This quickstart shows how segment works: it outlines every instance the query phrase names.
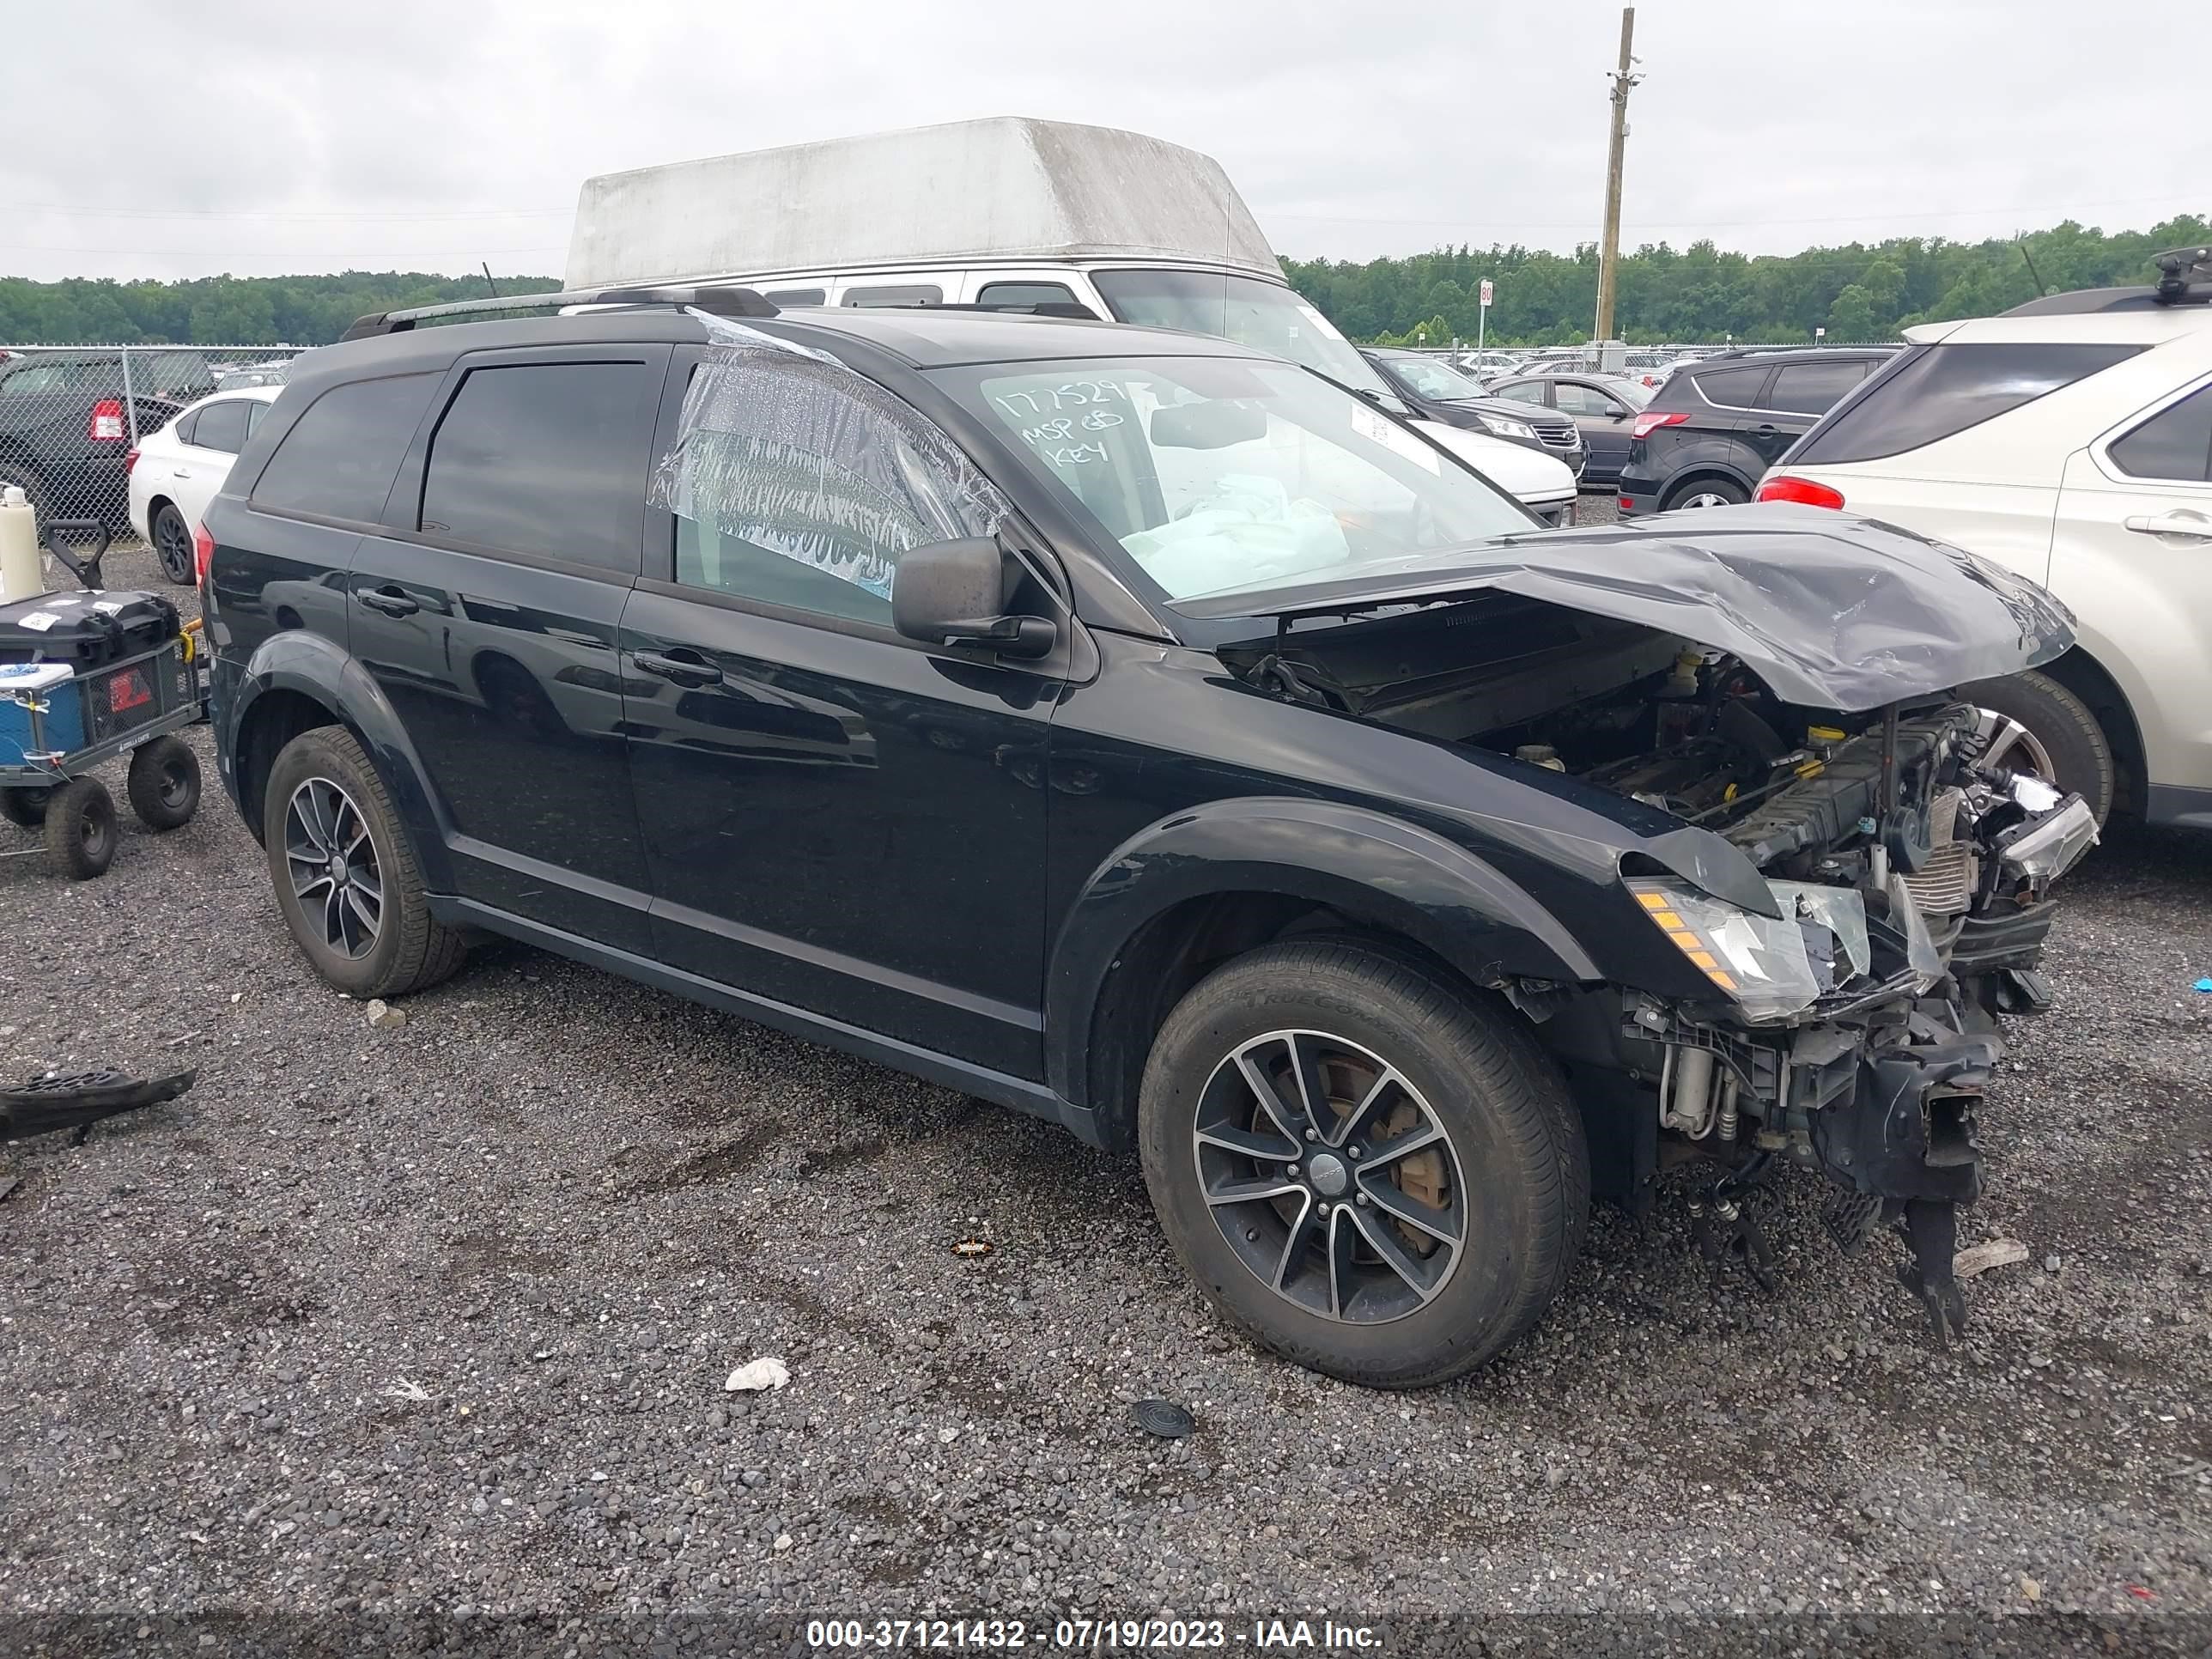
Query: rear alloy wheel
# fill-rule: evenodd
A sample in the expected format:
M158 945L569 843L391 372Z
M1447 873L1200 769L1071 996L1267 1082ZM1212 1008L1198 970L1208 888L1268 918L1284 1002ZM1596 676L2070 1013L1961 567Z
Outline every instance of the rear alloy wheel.
M1189 993L1162 1026L1147 1066L1139 1105L1139 1137L1148 1188L1169 1240L1206 1294L1231 1319L1279 1352L1322 1372L1371 1387L1430 1385L1479 1366L1525 1332L1563 1284L1587 1222L1589 1171L1581 1123L1555 1067L1511 1013L1358 941L1316 939L1266 946L1224 967Z
M152 545L161 571L172 583L190 586L195 580L194 535L179 508L165 501L155 512L149 529Z
M1703 479L1684 487L1665 502L1663 510L1706 508L1745 503L1748 498L1747 493L1739 486L1723 479Z
M431 916L410 844L380 779L353 736L342 726L325 726L302 733L287 744L270 769L264 799L264 841L272 882L284 919L302 950L325 981L357 996L387 997L422 988L451 975L466 954L459 935Z
M2063 791L2081 793L2101 827L2111 811L2116 793L2116 768L2112 748L2094 714L2070 690L2048 676L2032 670L1960 687L1958 696L1982 710L1982 732L1988 744L1982 763L2035 775Z

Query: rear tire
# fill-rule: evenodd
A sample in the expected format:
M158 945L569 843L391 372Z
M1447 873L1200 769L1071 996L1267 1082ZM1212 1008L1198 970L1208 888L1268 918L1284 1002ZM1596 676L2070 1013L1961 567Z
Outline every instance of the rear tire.
M361 998L394 996L423 989L450 976L465 959L465 944L459 933L431 917L411 843L384 787L356 739L341 726L310 729L288 742L270 770L264 801L264 838L272 885L286 922L309 963L331 983Z
M1661 511L1706 507L1745 503L1749 498L1748 492L1731 480L1717 477L1702 477L1691 480L1670 490L1662 502Z
M54 791L47 787L0 787L0 817L24 829L37 830L44 823L48 802Z
M202 792L202 774L197 757L188 744L174 735L165 735L138 746L132 754L128 770L126 794L135 815L150 831L165 832L182 826L195 816Z
M95 778L85 777L70 780L53 789L46 805L43 834L47 857L55 872L73 881L96 878L110 868L118 841L118 820L112 797L103 783Z
M2116 791L2116 765L2112 747L2093 712L2075 695L2055 679L2033 670L2009 676L1960 686L1959 697L2018 723L2047 757L2048 766L2027 744L2016 742L2007 750L2002 732L1994 755L1999 764L2045 776L2045 781L2064 791L2080 793L2101 827L2111 811Z
M192 586L195 580L194 536L179 509L165 501L155 512L149 527L149 538L162 573L171 582L181 586Z
M1195 987L1170 1013L1156 1038L1141 1085L1138 1129L1147 1187L1170 1243L1205 1294L1228 1319L1285 1358L1349 1382L1395 1389L1429 1386L1478 1368L1526 1332L1564 1285L1587 1226L1589 1173L1583 1125L1556 1067L1510 1011L1437 979L1420 965L1342 939L1268 945L1232 962ZM1325 1130L1311 1134L1295 1108L1301 1074L1316 1085ZM1253 1085L1254 1066L1280 1082L1295 1141ZM1418 1152L1392 1153L1393 1142L1431 1132ZM1348 1103L1379 1101L1365 1115Z

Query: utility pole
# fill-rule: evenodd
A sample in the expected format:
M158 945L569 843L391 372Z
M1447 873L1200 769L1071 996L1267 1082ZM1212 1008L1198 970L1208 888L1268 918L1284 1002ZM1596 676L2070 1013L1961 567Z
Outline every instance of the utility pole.
M1595 337L1599 340L1613 338L1625 143L1627 134L1626 114L1630 90L1643 78L1632 73L1632 50L1635 8L1631 6L1623 9L1618 64L1610 96L1613 107L1604 221L1598 279Z

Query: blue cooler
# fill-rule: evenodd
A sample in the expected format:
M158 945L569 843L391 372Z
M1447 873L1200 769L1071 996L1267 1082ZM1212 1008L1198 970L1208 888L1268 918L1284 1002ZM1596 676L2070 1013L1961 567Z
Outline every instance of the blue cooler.
M85 746L84 686L67 663L0 663L0 769L31 764L31 757L72 751Z

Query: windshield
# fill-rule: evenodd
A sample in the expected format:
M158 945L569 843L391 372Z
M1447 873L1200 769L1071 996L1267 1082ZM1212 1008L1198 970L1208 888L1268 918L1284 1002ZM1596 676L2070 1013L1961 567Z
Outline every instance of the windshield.
M1392 356L1386 359L1389 366L1419 396L1435 401L1462 401L1486 396L1482 386L1459 370L1441 361L1420 356Z
M1376 370L1322 314L1287 286L1258 278L1192 270L1094 270L1091 276L1117 321L1185 331L1235 341L1315 369L1351 389L1392 394Z
M1127 552L1171 602L1248 588L1356 576L1364 565L1537 528L1522 507L1356 396L1287 363L1248 359L1168 358L988 366L940 372L938 378L1007 437L1030 469L1073 513Z

